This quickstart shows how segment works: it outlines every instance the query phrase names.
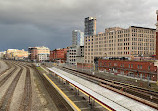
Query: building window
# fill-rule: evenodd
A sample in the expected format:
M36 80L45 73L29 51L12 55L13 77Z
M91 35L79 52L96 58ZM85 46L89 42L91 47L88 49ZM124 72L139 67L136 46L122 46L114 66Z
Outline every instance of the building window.
M148 66L148 70L150 70L150 66Z
M130 69L130 65L129 63L129 67Z
M111 66L111 63L109 63L109 66Z
M139 64L137 68L139 69Z
M131 64L131 68L133 68L133 64Z
M140 69L142 69L142 65L140 65Z

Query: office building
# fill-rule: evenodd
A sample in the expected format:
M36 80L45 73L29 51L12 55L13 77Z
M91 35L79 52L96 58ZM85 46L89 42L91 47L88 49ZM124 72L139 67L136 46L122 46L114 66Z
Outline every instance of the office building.
M84 25L85 23L84 34L85 36L89 36L96 35L96 18L94 17L87 17L86 19L85 17Z
M131 58L135 56L148 56L155 55L156 51L156 29L141 27L133 26L131 26L127 29L125 29L117 27L105 29L105 33L85 37L84 55L85 63L94 63L94 58L97 57L126 57Z
M84 33L79 30L73 30L72 33L72 45L73 47L78 46L84 46Z
M47 47L41 46L43 47L29 47L28 49L29 55L29 59L32 61L36 61L40 62L45 61L49 61L49 59L50 51L48 47Z
M76 65L78 61L79 62L83 62L84 58L84 52L83 54L84 50L84 33L79 30L73 30L72 33L72 45L67 52L67 61L65 61L69 64L73 64Z
M83 63L84 61L84 46L78 46L74 47L70 47L68 51L67 52L67 63L77 65L77 63Z

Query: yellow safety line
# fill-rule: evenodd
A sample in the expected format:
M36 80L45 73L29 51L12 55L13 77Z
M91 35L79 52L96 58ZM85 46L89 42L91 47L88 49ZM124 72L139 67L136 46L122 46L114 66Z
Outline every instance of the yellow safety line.
M98 101L93 98L92 99L94 100L99 104L106 109L110 111L114 111L110 109L109 108ZM79 89L80 91L81 92L87 96L89 97L89 95L84 92L83 91ZM77 89L74 85L70 83L70 85L76 88Z
M42 69L48 73L50 72L48 71L44 68L41 66L40 66Z
M106 106L99 102L100 101L95 100L96 102L106 109L110 111L114 111L110 109ZM84 92L83 91L79 89L79 90L87 96L90 96ZM70 82L70 85L76 88L77 89L79 88L77 88L72 84ZM63 78L59 76L59 77L63 79ZM49 78L48 77L48 79L49 79ZM51 81L51 80L50 79L50 81ZM53 81L52 80L52 82L53 82ZM68 97L67 96L67 98L68 98ZM70 99L70 101L71 101L71 100Z
M75 103L71 101L66 95L54 82L44 73L44 76L57 88L57 91L58 89L60 93L61 92L64 97L75 107L77 111L82 111L74 104Z

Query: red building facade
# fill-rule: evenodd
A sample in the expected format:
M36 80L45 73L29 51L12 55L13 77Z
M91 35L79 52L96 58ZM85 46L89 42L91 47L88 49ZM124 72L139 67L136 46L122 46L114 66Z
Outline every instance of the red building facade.
M89 63L77 63L77 68L84 69L90 69L94 68L93 64Z
M116 74L120 74L128 76L136 77L138 78L147 79L155 81L157 81L157 66L154 66L154 62L142 61L133 61L117 60L106 60L100 59L98 63L98 69L103 71L110 72Z
M29 58L32 62L33 61L37 59L37 53L38 55L37 48L35 47L29 47L28 50L29 54Z
M61 49L56 49L52 51L50 51L50 61L57 62L65 63L66 59L67 52L68 48L65 48Z

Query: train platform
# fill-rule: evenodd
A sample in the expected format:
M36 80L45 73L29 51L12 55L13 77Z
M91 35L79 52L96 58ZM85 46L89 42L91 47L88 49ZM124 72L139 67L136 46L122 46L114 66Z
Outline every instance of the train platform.
M153 108L141 103L124 96L109 90L98 85L92 82L86 80L82 78L76 76L54 67L50 68L48 68L48 69L61 77L66 80L73 84L80 89L85 92L89 94L99 101L113 109L120 111L138 111L157 111L157 110Z

